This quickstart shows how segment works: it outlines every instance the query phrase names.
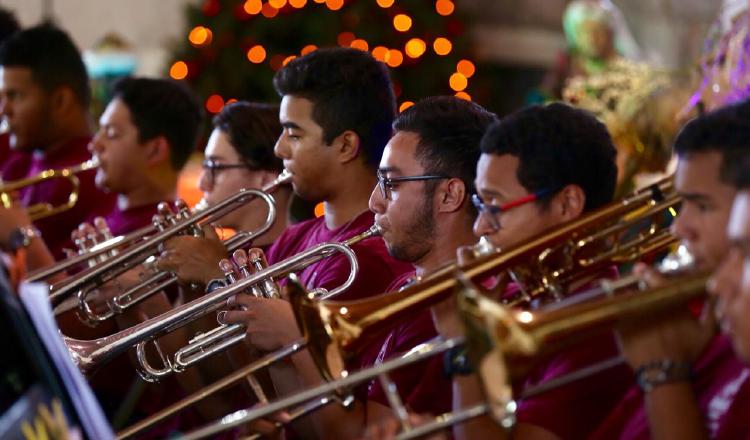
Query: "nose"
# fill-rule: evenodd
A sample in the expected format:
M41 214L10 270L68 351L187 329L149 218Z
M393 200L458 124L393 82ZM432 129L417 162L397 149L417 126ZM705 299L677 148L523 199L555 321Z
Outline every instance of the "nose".
M101 131L97 131L89 143L87 147L89 152L93 154L96 153L100 153L104 150L104 146L101 141L102 135Z
M719 312L728 305L737 294L739 285L739 281L742 275L742 259L737 251L732 250L725 258L714 273L707 285L708 292L713 295L719 298Z
M370 211L377 214L383 214L385 211L385 205L383 197L379 188L377 184L376 184L371 193L368 204Z
M489 236L498 231L496 229L487 218L487 214L482 213L484 212L479 212L474 223L473 228L474 235L478 238L485 235Z
M209 176L209 171L206 170L202 170L198 180L198 184L199 188L204 194L204 195L210 192L212 186L210 177Z
M683 203L680 212L674 220L670 228L673 235L683 240L692 241L695 239L694 229L690 224L691 208L687 203Z
M286 159L291 159L291 151L288 146L285 140L285 135L282 133L278 139L274 147L274 154L279 158L283 160Z

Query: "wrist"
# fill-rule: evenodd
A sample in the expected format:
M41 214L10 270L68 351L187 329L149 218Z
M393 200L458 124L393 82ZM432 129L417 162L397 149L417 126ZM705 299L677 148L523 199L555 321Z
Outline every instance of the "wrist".
M34 239L41 238L41 232L34 225L18 226L12 230L3 245L7 249L12 252L14 252L22 248L28 248Z
M655 387L666 384L678 382L690 382L692 379L692 370L690 362L675 361L667 358L643 364L635 369L636 381L643 392L651 392Z

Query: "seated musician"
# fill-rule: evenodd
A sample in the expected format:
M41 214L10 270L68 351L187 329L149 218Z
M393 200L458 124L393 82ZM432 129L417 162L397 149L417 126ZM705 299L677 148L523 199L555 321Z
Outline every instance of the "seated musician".
M562 104L551 104L543 107L535 106L514 113L491 126L481 142L482 154L478 163L476 183L477 194L475 200L480 213L474 225L475 236L485 236L497 247L506 249L611 202L616 180L615 151L606 128L587 112ZM626 388L629 377L626 367L610 369L544 393L520 399L517 410L517 424L508 432L486 416L454 427L453 433L456 438L521 438L528 439L585 438L616 403ZM573 345L534 366L514 387L520 392L580 369L616 356L617 349L611 333L582 343ZM479 403L482 397L476 377L471 375L471 367L464 362L461 350L454 350L446 354L446 373L453 376L453 409L465 408ZM432 308L439 334L448 337L460 335L462 331L455 314L455 300L449 300ZM374 428L373 437L383 434Z
M90 158L87 146L91 138L90 117L88 111L91 94L87 74L80 54L68 34L50 25L39 25L18 32L5 41L0 51L0 114L7 121L10 132L9 142L12 152L0 166L0 175L5 182L36 175L44 170L57 169L78 165ZM56 259L64 258L63 247L72 247L68 234L82 222L109 211L114 204L114 195L104 194L95 187L93 169L79 173L80 186L78 202L71 210L34 222ZM18 199L26 207L39 203L61 204L67 200L73 185L64 179L54 179L21 190Z
M619 331L623 353L636 375L637 385L633 385L622 401L596 432L594 437L604 439L614 436L625 439L654 438L740 438L748 435L747 413L750 403L750 390L747 385L739 387L747 375L746 370L733 352L728 338L717 333L710 308L706 306L702 312L685 307L621 327ZM750 134L747 118L750 113L750 101L729 106L692 120L679 134L673 147L679 159L674 181L676 190L683 198L682 208L673 225L673 231L695 258L695 269L701 271L715 270L723 258L736 258L737 249L731 251L726 229L736 189L724 176L722 163L733 162L750 151L747 138ZM656 270L641 266L635 269L653 287L665 282ZM716 290L736 289L737 285L728 285Z
M278 263L322 242L342 242L368 230L373 224L374 216L368 209L368 199L376 182L376 168L391 133L391 126L395 113L395 100L387 68L367 53L354 49L320 49L290 62L275 75L274 84L282 99L280 110L280 120L283 130L275 148L276 155L283 159L285 168L293 174L292 185L295 193L305 200L325 203L324 216L288 227L267 251L268 264ZM248 325L248 341L259 349L271 351L285 345L298 329L288 301L256 298L247 295L237 295L236 305L245 306L254 313L236 311L219 315L228 323L240 321ZM393 260L380 237L372 237L352 246L361 268L352 286L338 298L353 299L382 293L401 275L411 270L411 265ZM305 287L331 289L342 285L350 274L349 261L342 256L336 255L309 266L298 274ZM277 380L276 385L281 394L299 390L301 384L286 380ZM320 378L305 365L297 368L298 373L315 376L304 383L314 383ZM260 254L257 249L250 254Z
M245 188L262 188L275 179L283 169L282 161L274 155L274 146L281 132L281 127L278 118L278 106L247 102L238 102L225 106L213 121L214 128L206 146L203 170L199 182L207 206L211 207ZM206 226L204 230L204 237L182 236L174 237L165 243L165 249L157 263L159 269L173 271L182 281L197 282L206 285L210 280L224 277L218 266L219 259L227 258L227 252L213 228ZM230 212L220 220L220 226L240 231L257 231L265 223L267 210L261 200L256 200ZM292 189L285 185L274 191L272 195L276 202L277 212L276 220L270 229L254 241L253 246L268 247L285 230L289 222L287 211Z

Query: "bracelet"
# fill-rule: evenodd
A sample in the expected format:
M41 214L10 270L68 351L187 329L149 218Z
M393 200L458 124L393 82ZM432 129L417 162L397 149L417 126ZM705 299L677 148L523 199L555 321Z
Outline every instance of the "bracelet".
M466 348L463 346L455 346L447 351L444 355L443 360L443 373L446 378L451 378L456 375L460 375L464 376L472 374L474 370L467 355Z
M12 230L8 239L8 248L12 253L22 248L28 248L34 238L41 238L41 233L38 228L32 225L18 227Z
M645 364L639 367L635 370L636 380L640 388L645 392L649 392L659 385L675 382L690 381L692 378L692 371L690 362L679 362L667 359L660 360Z

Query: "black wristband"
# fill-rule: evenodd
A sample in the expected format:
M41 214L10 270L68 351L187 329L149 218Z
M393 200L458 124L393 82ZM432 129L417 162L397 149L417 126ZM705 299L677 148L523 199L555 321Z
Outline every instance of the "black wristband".
M676 382L689 381L692 379L691 363L687 362L678 362L668 359L663 359L640 366L635 372L638 385L645 392L649 392L659 385Z
M456 346L445 352L443 359L443 373L446 378L451 378L456 375L461 375L463 376L472 374L474 370L467 355L465 347L461 346Z
M214 279L210 280L206 286L205 291L206 294L213 292L215 290L229 286L226 280L219 278L216 279Z

